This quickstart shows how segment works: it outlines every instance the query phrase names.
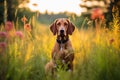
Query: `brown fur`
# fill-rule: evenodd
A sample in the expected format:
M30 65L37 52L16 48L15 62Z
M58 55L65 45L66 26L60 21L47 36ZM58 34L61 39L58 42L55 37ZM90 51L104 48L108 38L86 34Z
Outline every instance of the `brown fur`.
M73 66L74 54L73 49L71 43L71 42L69 39L66 43L62 44L60 44L56 41L55 45L52 51L52 61L48 62L45 67L45 70L47 73L50 72L54 73L55 69L56 68L58 67L56 66L60 65L64 68L66 64L67 66L68 67L64 70L68 70L73 71ZM50 29L53 34L53 35L57 35L57 39L62 40L66 39L65 40L69 38L69 35L73 35L72 34L75 29L75 27L68 19L64 18L58 18L60 19L56 19L52 24L50 27ZM60 31L63 30L64 30L64 35L62 38L61 35ZM58 64L57 60L58 61L59 59L60 64ZM62 46L62 50L60 50L61 48Z
M47 63L45 67L45 72L48 76L48 72L49 73L53 74L55 67L53 62L51 61Z

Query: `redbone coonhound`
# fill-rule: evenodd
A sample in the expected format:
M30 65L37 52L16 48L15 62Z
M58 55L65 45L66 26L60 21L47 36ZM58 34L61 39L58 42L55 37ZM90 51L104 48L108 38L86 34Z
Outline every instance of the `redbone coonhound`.
M47 73L51 73L54 74L54 73L57 69L58 67L67 71L73 71L73 67L74 53L71 43L70 38L69 40L69 35L73 35L72 34L75 29L75 26L66 18L59 18L57 19L51 24L50 29L53 34L53 35L57 35L57 39L56 40L55 45L52 51L52 60L46 64L45 68L45 72Z

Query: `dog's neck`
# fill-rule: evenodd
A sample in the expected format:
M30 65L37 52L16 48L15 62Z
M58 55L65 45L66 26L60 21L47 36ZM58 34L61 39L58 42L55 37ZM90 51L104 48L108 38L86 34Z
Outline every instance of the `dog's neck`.
M69 36L68 35L64 36L66 35L58 35L56 40L59 44L63 44L67 42L69 40Z

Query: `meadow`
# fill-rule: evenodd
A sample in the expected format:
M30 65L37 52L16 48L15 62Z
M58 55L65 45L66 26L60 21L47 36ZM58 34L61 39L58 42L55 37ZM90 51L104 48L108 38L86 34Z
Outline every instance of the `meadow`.
M4 25L1 25L0 30L0 80L54 80L51 78L46 77L44 69L45 64L51 60L51 52L55 42L56 38L50 31L49 29L49 25L44 25L39 23L33 19L33 24L32 29L30 25L25 25L28 23L24 23L24 26L21 26L17 23L12 22L8 22L7 27L8 27L12 26L12 30L11 28L7 28L6 29ZM119 18L114 15L113 22L111 22L111 28L101 27L97 30L91 26L87 29L79 28L76 27L75 31L72 36L70 36L71 41L74 49L75 55L74 66L74 70L72 75L68 72L60 70L56 73L57 76L55 80L120 80L120 33L119 28L120 24L119 22ZM20 29L17 27L21 27Z

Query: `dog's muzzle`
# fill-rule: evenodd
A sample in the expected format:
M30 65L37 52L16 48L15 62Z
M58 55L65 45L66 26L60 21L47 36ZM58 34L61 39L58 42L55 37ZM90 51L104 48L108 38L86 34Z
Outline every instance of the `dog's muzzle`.
M60 34L64 34L64 30L60 30Z

